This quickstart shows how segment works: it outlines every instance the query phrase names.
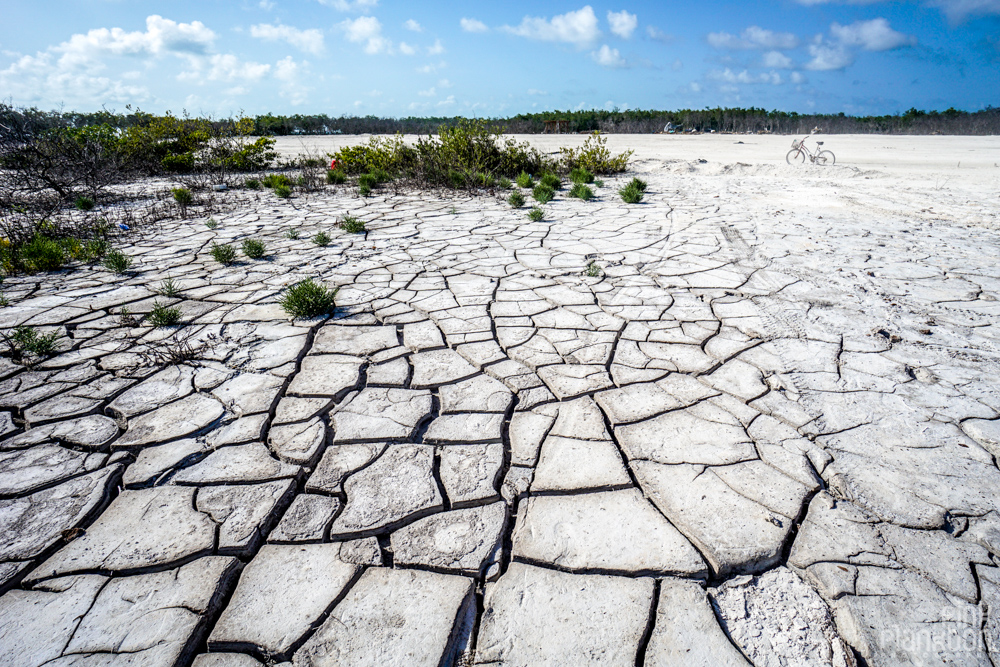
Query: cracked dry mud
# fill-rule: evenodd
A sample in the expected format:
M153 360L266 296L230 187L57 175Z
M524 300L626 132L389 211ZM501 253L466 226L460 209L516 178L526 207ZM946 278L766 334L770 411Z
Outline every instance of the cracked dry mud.
M621 179L610 179L593 203L557 198L539 224L488 196L389 194L362 200L345 190L239 206L210 231L200 219L168 222L131 248L138 270L123 280L95 268L9 280L0 326L26 324L63 331L61 353L31 369L0 361L0 663L7 665L195 665L201 667L368 665L802 665L1000 665L1000 378L997 200L957 185L931 196L890 173L839 166L825 170L644 160L637 166L650 185L646 203L627 207L611 194ZM291 322L276 304L282 288L310 275L342 287L333 317ZM253 235L267 241L269 257L224 268L209 260L207 247ZM180 307L185 324L177 329L122 328L118 308L145 313L156 299ZM365 235L338 233L326 249L305 240L348 211L368 222ZM188 335L193 358L158 366L150 353ZM799 211L779 194L807 191L816 205ZM177 298L156 297L156 286L170 276L182 290ZM585 276L591 260L602 266L602 277ZM303 241L283 237L294 226Z

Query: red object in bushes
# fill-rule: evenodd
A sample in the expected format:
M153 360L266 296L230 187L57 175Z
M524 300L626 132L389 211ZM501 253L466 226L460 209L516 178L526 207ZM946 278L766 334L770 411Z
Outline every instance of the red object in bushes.
M335 159L331 161L330 166L330 170L334 170L338 168L338 163Z

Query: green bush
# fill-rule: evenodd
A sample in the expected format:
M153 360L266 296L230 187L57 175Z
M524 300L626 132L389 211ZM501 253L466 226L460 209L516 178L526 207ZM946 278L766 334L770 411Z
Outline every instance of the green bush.
M109 243L103 239L89 239L84 246L84 253L85 257L88 262L93 262L101 259L105 256L109 249Z
M536 206L531 209L528 214L529 219L534 222L540 222L544 217L544 213L542 209Z
M534 183L531 175L524 171L521 171L516 177L516 182L519 187L527 189L533 187Z
M314 236L312 240L315 244L321 247L327 246L332 240L330 236L326 233L321 231Z
M647 184L644 180L634 177L628 184L626 187L633 188L637 189L640 192L645 193L647 188Z
M195 157L193 152L167 155L160 160L160 165L165 172L175 174L189 173L195 171Z
M634 152L630 150L613 156L606 146L607 139L595 133L588 137L581 149L565 148L560 149L562 156L561 161L563 168L571 170L578 168L583 168L594 174L608 174L626 171L630 157Z
M266 247L264 243L256 239L245 239L242 244L242 250L245 256L251 259L258 259L264 256L266 252Z
M625 203L633 204L641 202L643 198L643 192L635 186L631 184L620 190L619 189L619 194Z
M358 181L359 188L367 188L370 190L378 186L379 182L376 175L370 173L366 173L359 176Z
M495 187L496 183L495 177L490 174L482 172L475 173L475 180L477 185L482 187L489 188Z
M296 240L300 238L300 230L293 228L288 230L285 234L285 238L292 240Z
M523 206L525 202L525 198L521 192L515 191L510 194L507 200L511 207L515 208L519 208Z
M23 362L27 356L40 357L49 357L55 352L56 343L60 336L58 331L45 335L39 334L37 330L30 326L18 325L10 334L0 332L0 337L2 337L8 348L7 353L14 362Z
M581 199L585 201L589 201L594 197L594 193L592 189L582 183L575 183L569 192L569 196Z
M206 227L211 230L214 230L218 228L219 224L214 218L210 218L205 223Z
M210 248L210 253L214 260L224 265L230 265L236 260L236 252L232 245L224 244L219 244L213 242Z
M371 186L364 184L359 184L358 189L359 194L363 197L367 197L371 194L372 190Z
M550 202L554 197L555 192L552 187L543 183L540 183L534 187L532 194L533 198L540 203L544 204Z
M160 295L170 298L176 297L180 291L173 278L169 277L162 281L158 290L157 290Z
M264 187L273 189L279 186L291 187L292 183L288 176L284 174L275 174L267 174L261 181Z
M343 184L346 180L346 175L344 171L340 169L329 169L326 173L326 180L328 184Z
M345 231L349 233L362 233L366 231L366 223L362 220L350 215L345 215L340 221L339 226Z
M41 234L36 233L30 241L15 249L13 254L16 256L15 263L20 264L27 273L33 273L43 271L53 271L61 268L68 261L63 246L57 241Z
M95 205L94 201L91 197L83 196L79 196L75 201L75 206L78 210L83 211L89 211L93 209Z
M552 173L547 173L542 176L540 180L540 184L548 186L554 190L558 190L562 188L562 183L558 176Z
M277 197L286 199L290 197L292 193L291 187L284 185L278 185L274 187L274 193Z
M119 275L123 274L131 268L132 264L132 259L119 250L115 249L106 253L103 260L103 264L106 268Z
M586 268L586 275L589 277L600 277L602 272L600 268L596 262L590 261Z
M294 318L304 318L315 317L328 314L335 308L335 298L338 291L317 283L311 278L298 283L287 290L280 303L284 310Z
M593 183L595 179L594 174L582 166L576 168L572 169L569 175L570 179L573 183L588 184Z
M258 190L262 188L262 184L260 180L256 178L249 178L244 181L244 185L249 189L254 190Z
M151 325L158 328L175 325L179 322L181 313L179 308L169 308L155 300L152 308L148 316L148 320Z
M183 188L175 188L171 190L172 196L176 203L183 207L185 207L193 202L193 196L190 190L182 187Z
M504 190L508 190L512 188L512 183L510 179L506 177L501 177L498 182L498 187Z

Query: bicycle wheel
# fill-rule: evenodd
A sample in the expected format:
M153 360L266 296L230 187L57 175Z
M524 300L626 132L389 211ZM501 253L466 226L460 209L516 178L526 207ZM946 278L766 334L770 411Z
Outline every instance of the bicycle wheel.
M835 156L830 150L824 150L819 152L816 159L816 163L820 165L829 166L833 166L835 163Z
M799 165L804 164L805 160L805 156L802 150L796 149L791 149L786 156L786 163L793 165Z

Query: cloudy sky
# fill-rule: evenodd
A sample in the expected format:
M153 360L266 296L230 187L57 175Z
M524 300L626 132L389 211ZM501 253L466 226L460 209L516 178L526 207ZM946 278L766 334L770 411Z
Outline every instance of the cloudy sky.
M172 111L225 116L241 111L251 113L407 116L503 116L549 109L631 108L656 109L751 106L802 112L897 113L909 108L974 110L1000 104L1000 0L773 0L658 2L643 0L614 0L613 4L508 0L501 3L382 0L177 0L166 2L123 0L52 0L6 4L0 33L0 98L18 105L71 110L124 109L126 103L150 112Z

